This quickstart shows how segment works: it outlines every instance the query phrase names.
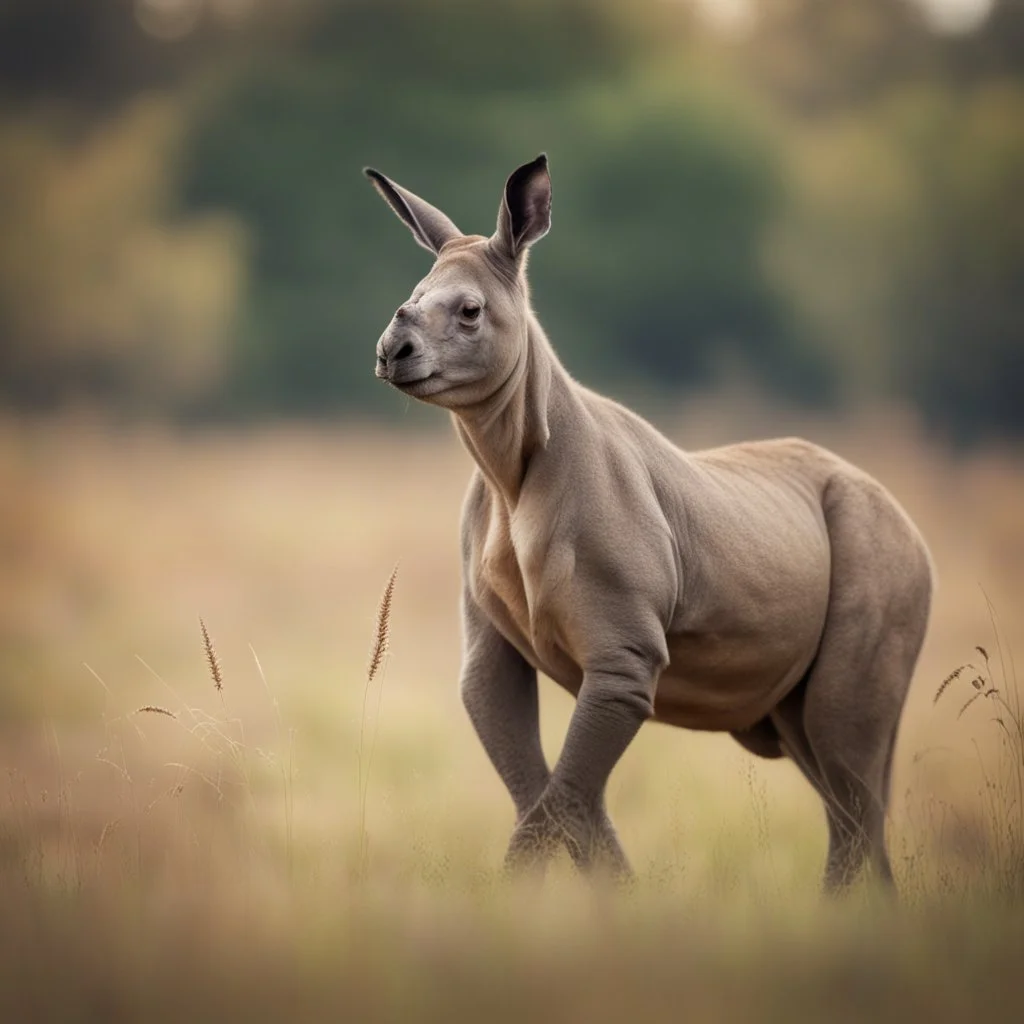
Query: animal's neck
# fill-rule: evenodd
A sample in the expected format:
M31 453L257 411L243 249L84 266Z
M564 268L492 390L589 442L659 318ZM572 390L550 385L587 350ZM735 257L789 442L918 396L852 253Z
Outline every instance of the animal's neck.
M515 507L532 456L547 446L550 435L550 405L554 394L569 385L569 379L532 312L528 316L527 342L520 359L507 379L487 400L467 409L460 409L453 417L457 432L493 489L499 493L509 507Z

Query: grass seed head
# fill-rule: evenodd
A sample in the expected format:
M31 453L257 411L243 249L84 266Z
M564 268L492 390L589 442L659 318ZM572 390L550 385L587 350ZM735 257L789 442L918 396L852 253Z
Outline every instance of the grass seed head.
M201 616L199 619L203 643L204 652L209 666L211 677L215 687L218 692L222 691L223 685L221 670L214 646L204 621Z
M933 699L933 704L937 702L952 683L956 681L959 677L969 666L969 664L963 664L951 672L943 679L938 688Z
M136 714L145 713L151 713L161 715L177 719L177 715L172 711L161 706L151 705L145 705L136 709Z
M376 618L373 642L371 648L367 673L368 681L373 681L380 669L389 648L390 638L390 620L392 603L398 568L396 564L389 578L379 603Z

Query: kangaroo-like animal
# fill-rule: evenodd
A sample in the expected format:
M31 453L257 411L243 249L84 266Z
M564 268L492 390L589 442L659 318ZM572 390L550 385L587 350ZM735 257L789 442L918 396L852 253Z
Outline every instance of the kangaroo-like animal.
M544 154L508 177L492 237L464 235L444 213L374 170L365 170L383 198L436 260L376 344L376 375L407 395L451 411L456 431L477 464L462 511L462 698L479 738L514 801L517 819L506 857L508 867L545 862L563 843L580 869L602 866L621 876L631 870L605 809L605 783L646 718L691 729L726 731L755 755L791 758L823 799L830 834L824 888L843 888L869 857L883 883L893 883L883 835L898 722L927 626L932 587L932 562L919 532L891 495L874 479L827 450L797 438L748 443L691 453L680 450L638 415L578 384L561 366L531 307L526 277L527 252L550 228L551 181ZM539 737L537 671L541 671L577 697L561 756L549 770Z

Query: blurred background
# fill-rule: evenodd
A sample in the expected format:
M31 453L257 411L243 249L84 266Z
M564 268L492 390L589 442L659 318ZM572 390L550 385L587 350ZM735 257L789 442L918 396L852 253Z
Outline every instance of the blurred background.
M383 320L425 270L424 258L383 215L358 172L370 163L444 208L465 231L490 232L506 174L542 148L552 157L556 227L533 259L536 305L572 372L597 385L664 397L741 380L790 401L831 409L880 397L905 403L938 435L957 443L1019 438L1024 431L1024 3L1013 0L458 0L5 0L0 15L0 394L9 409L39 411L85 403L125 416L185 421L289 415L401 416L401 405L366 372Z
M457 516L471 465L441 413L418 406L373 379L375 340L430 263L359 173L368 163L444 209L465 232L491 232L506 175L542 150L552 160L554 228L530 256L534 306L572 374L636 407L688 448L793 432L830 446L880 477L919 523L934 553L940 582L929 635L900 736L890 843L902 890L923 895L1024 892L1024 715L1015 742L995 697L1016 700L1015 654L1024 646L1024 0L0 0L0 903L0 1018L26 1020L48 1005L60 1019L174 1017L183 972L224 1000L292 1020L290 961L315 945L310 914L348 960L319 959L323 997L371 1013L403 977L413 1002L388 1004L394 1020L492 990L488 961L518 949L501 1007L485 1014L454 1004L438 1019L533 1019L520 978L547 977L555 1010L580 987L553 973L569 947L594 996L591 1019L623 1019L626 992L673 1007L679 971L690 971L695 1020L752 1019L772 992L789 1020L795 984L822 997L806 1019L834 1019L834 993L877 979L859 989L888 999L906 980L904 956L931 965L900 1012L945 1021L991 970L994 1002L1019 990L1020 912L999 929L889 931L868 920L863 941L806 912L807 942L754 944L739 977L728 970L755 907L813 908L826 839L818 800L789 764L754 761L728 738L645 727L613 776L608 803L656 911L684 924L704 907L715 921L699 954L680 935L649 959L647 919L588 922L554 899L537 935L516 903L501 950L489 945L491 918L465 943L451 920L499 866L513 812L460 707ZM388 670L368 686L365 665L379 595L397 561ZM550 683L541 687L545 748L555 758L573 702ZM290 947L254 982L252 922ZM214 689L198 633L201 614L217 648L224 689ZM231 958L243 964L237 988L223 987ZM616 943L639 951L620 975ZM729 906L735 932L715 932Z

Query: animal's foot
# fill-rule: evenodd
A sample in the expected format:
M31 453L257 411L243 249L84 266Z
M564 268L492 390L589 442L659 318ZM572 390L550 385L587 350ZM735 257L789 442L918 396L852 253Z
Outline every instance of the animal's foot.
M613 826L607 816L602 813L601 828L598 837L598 848L594 863L598 873L605 875L617 883L629 883L635 879L635 875L619 842Z
M608 875L618 881L632 878L632 872L602 803L584 800L570 792L552 785L519 821L511 838L505 860L506 870L518 873L529 867L543 866L562 845L567 849L573 861L581 871Z
M563 828L555 819L542 798L518 822L509 843L505 858L505 870L515 874L521 874L528 868L541 868L554 854L563 841Z

